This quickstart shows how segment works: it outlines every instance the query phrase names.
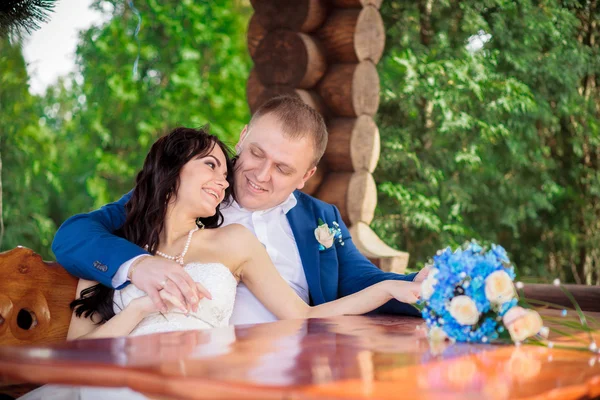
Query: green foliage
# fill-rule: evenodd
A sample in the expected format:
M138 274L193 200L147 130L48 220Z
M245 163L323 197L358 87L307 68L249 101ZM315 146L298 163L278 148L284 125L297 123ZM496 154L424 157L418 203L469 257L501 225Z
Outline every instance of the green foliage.
M45 257L50 256L49 247L57 226L50 217L50 208L47 200L56 189L61 188L55 172L57 153L53 140L52 132L39 124L39 100L28 93L27 74L19 46L10 44L7 39L0 39L0 131L1 183L0 188L2 211L4 232L0 232L0 245L2 249L14 248L18 245L26 245L39 251Z
M577 282L600 283L600 63L597 1L473 0L385 1L381 11L387 29L387 50L379 66L382 85L381 107L377 116L382 138L382 156L375 174L379 189L379 203L373 227L388 244L411 252L411 266L421 266L439 248L458 245L471 238L505 245L522 276L555 277ZM5 229L0 249L9 249L19 244L31 247L47 258L55 228L70 215L101 206L130 190L150 144L163 132L178 125L200 126L210 122L212 131L232 145L249 116L244 90L250 63L244 39L251 10L248 0L217 2L158 0L135 2L143 19L136 39L137 17L124 1L97 0L93 6L109 14L105 23L82 32L77 53L78 72L53 85L43 97L30 96L21 49L4 41L0 42L0 191ZM466 46L480 30L492 37L480 51L468 51ZM137 75L132 70L139 53Z
M84 32L77 53L83 79L81 84L74 84L72 90L56 92L58 104L65 104L64 95L71 97L74 107L69 109L72 119L61 118L57 121L66 140L72 163L76 163L71 181L82 183L66 196L72 198L85 191L95 202L89 206L97 207L115 199L132 188L134 175L141 165L149 147L158 136L178 125L197 127L210 123L212 132L228 142L233 142L249 117L244 91L249 65L244 36L250 8L234 0L222 5L207 2L177 1L150 1L137 4L143 20L139 34L139 61L137 75L132 72L138 49L133 35L138 19L122 1L97 1L96 6L105 10L107 3L112 5L112 17L108 23ZM81 157L81 151L87 152L86 157Z
M232 0L226 2L158 1L134 2L142 17L137 75L133 73L138 50L135 33L137 18L126 2L97 0L93 6L108 14L107 22L81 33L77 54L78 71L49 89L44 98L32 98L27 91L27 77L20 52L15 46L10 54L1 49L0 88L4 106L15 109L2 109L3 127L9 126L8 140L2 138L2 149L6 234L0 249L7 249L23 243L48 257L50 243L57 226L73 214L92 209L117 199L133 187L135 177L150 146L158 136L177 126L200 127L210 122L211 132L232 145L250 116L245 95L245 83L250 69L245 36L251 9L248 1Z
M488 0L484 1L434 1L432 11L423 6L426 2L388 1L381 7L387 30L387 50L379 68L382 81L382 102L378 116L382 139L382 155L376 175L379 188L379 205L373 227L390 244L410 251L412 266L422 265L439 248L458 245L471 238L499 243L507 248L522 275L551 276L588 283L600 283L600 92L597 84L600 71L599 34L592 26L599 21L600 10L593 2ZM479 51L468 51L466 45L480 30L491 35L491 40Z

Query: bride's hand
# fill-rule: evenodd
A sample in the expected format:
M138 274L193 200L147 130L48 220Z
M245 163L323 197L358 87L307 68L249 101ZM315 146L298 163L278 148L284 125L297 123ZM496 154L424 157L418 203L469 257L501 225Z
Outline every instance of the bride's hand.
M131 304L138 309L140 313L145 316L152 313L159 312L160 310L148 295L141 296L143 297L132 300ZM182 312L187 314L188 312L185 307L181 302L181 301L164 290L160 290L158 293L160 297L164 302L167 305L168 311L175 310Z
M409 304L413 304L417 302L420 298L420 294L421 284L416 282L395 280L389 280L385 282L386 288L391 296L397 300L401 302Z

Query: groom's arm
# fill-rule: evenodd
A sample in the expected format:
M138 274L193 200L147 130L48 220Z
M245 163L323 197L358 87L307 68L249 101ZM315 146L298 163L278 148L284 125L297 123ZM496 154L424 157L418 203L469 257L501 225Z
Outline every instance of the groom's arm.
M84 279L97 281L109 287L113 287L112 282L114 277L121 265L134 258L148 253L138 246L124 239L112 234L124 224L125 218L125 205L131 196L129 192L116 202L108 204L97 210L84 214L75 215L64 222L57 232L52 245L52 249L59 263L71 274Z
M396 280L413 281L417 273L405 275L384 272L373 264L363 255L359 251L354 244L348 229L344 223L338 210L335 206L332 206L335 218L339 225L342 233L343 246L338 243L335 244L339 263L339 282L338 293L339 297L346 296L364 289L364 288L385 280ZM420 314L412 305L403 303L396 300L392 300L378 308L375 312L418 316Z

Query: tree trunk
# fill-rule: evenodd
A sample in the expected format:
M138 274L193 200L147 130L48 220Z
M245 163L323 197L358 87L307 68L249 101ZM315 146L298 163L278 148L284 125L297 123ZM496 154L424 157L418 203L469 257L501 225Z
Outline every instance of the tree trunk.
M337 9L330 14L325 23L317 33L324 47L327 58L331 63L354 63L366 60L370 60L377 64L381 57L385 46L385 33L383 21L379 12L376 8L371 6L361 9Z
M364 61L358 64L339 64L331 65L318 86L318 91L325 103L334 114L344 117L356 117L363 114L373 116L377 111L379 104L379 96L380 86L379 77L374 64L370 61Z
M288 29L294 31L307 32L311 32L318 28L325 20L327 11L326 0L296 0L292 1L270 0L251 0L252 5L261 24L269 31L277 29Z
M433 4L433 0L419 0L418 4L420 16L420 32L421 42L424 46L429 47L432 38L433 32L431 24L431 16Z
M362 171L373 172L377 164L380 153L380 140L379 131L372 117L366 115L362 115L357 118L336 118L331 120L328 125L329 137L328 145L325 153L324 158L330 171L337 172L347 172Z
M255 68L261 82L265 85L286 85L291 87L308 89L314 86L324 75L327 67L323 48L316 38L306 34L284 30L269 32L262 40L254 53Z
M419 0L418 5L420 17L420 33L421 43L428 48L432 40L433 32L431 25L431 17L433 2L433 0ZM427 133L425 133L434 127L432 116L433 112L433 103L424 97L421 97L420 102L422 124L425 131L422 137L423 147L426 149L430 148L432 142ZM427 77L421 77L424 81Z

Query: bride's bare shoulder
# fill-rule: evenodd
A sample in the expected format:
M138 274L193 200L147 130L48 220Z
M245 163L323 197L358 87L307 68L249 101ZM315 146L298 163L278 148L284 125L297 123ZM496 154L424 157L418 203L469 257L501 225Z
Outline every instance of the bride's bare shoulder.
M224 227L218 228L214 230L216 238L222 239L230 242L238 240L247 240L251 238L255 239L255 237L251 231L242 225L236 223L234 224L230 224Z

